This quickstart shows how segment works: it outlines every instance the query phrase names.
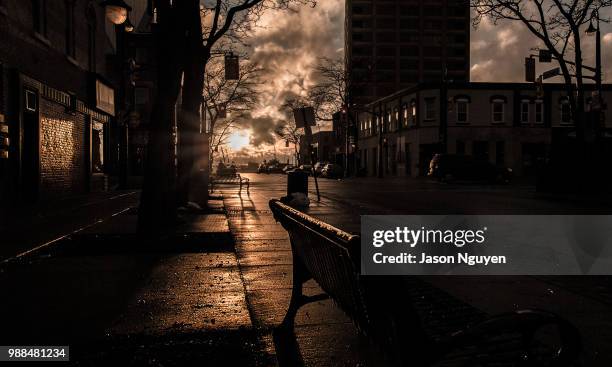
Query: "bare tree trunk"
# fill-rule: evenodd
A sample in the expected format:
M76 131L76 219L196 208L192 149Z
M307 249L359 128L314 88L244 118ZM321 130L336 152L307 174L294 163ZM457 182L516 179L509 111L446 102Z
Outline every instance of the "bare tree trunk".
M182 20L182 9L179 5L172 7L169 3L162 1L158 7L159 23L155 33L157 57L157 93L152 111L149 132L144 180L139 209L139 232L155 232L173 224L176 216L176 171L175 162L174 119L175 107L179 92L182 69L182 59L184 51Z
M178 192L177 197L178 205L184 205L189 201L193 201L202 206L206 205L208 191L206 178L201 177L207 173L208 153L204 140L206 137L203 133L201 125L200 109L202 104L202 98L206 60L203 50L202 30L198 0L189 0L188 9L189 18L184 20L187 24L187 49L185 55L185 68L181 111L179 123L179 138L178 153L179 157L178 174Z

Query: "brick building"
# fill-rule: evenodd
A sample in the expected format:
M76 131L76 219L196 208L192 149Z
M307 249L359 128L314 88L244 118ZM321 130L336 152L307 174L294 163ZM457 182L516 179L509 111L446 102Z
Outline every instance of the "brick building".
M96 1L88 0L0 0L0 117L3 133L10 140L1 149L3 158L0 158L0 189L3 197L28 202L59 197L87 191L105 189L108 176L117 158L111 143L116 110L115 106L116 64L111 56L114 52L106 32L106 20L104 11ZM9 200L2 199L4 205Z
M439 83L425 83L398 92L373 102L367 106L368 111L359 115L357 158L360 169L369 175L422 176L426 174L433 154L445 151L451 154L465 154L511 168L519 176L534 175L541 163L549 159L553 146L562 147L567 146L565 139L575 135L575 129L571 119L564 84L544 84L543 95L538 96L534 84L518 83L457 83L444 85ZM612 135L612 117L606 113L602 133L609 148ZM612 106L612 85L604 85L603 97L606 104ZM587 99L586 111L590 111L590 99Z

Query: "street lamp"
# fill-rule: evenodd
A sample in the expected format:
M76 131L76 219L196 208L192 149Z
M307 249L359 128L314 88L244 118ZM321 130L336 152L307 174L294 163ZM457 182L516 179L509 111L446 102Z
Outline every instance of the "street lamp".
M129 16L129 14L124 24L124 28L126 32L130 33L134 31L134 26L131 22Z
M104 7L107 19L114 24L117 25L123 24L128 18L128 12L133 9L122 0L104 0L100 5Z
M601 111L602 107L602 73L601 50L601 44L600 21L599 15L597 9L594 9L592 12L590 21L589 26L586 31L587 34L595 34L596 40L596 56L595 78L597 93L597 111ZM596 28L593 23L593 19L597 20L596 21ZM595 123L599 123L598 119Z

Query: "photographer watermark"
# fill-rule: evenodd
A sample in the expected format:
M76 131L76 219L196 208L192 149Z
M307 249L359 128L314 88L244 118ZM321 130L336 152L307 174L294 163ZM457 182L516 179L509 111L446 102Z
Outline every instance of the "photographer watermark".
M447 216L362 216L362 249L361 270L363 275L385 275L396 274L419 275L548 275L612 274L612 216L590 215L585 216L571 215L536 216L532 215L492 215L482 216L451 215Z

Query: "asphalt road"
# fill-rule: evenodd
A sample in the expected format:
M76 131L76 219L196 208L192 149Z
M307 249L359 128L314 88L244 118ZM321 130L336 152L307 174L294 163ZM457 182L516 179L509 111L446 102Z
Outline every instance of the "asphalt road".
M337 180L318 178L319 191L322 197L356 209L355 214L510 214L582 214L591 213L595 214L612 213L612 198L592 197L574 197L562 195L552 195L537 193L534 186L523 184L497 185L488 185L477 183L460 183L446 184L424 178L404 178L388 177L384 178L369 177ZM243 175L250 178L252 185L268 193L271 198L279 198L286 193L287 176L280 174L254 174L248 173ZM310 176L309 181L310 200L316 200L315 181Z
M325 212L324 217L314 215L340 228L355 232L359 232L359 215L366 214L559 214L611 213L612 207L604 197L575 198L539 194L529 185L496 186L475 184L442 184L424 179L398 178L393 179L363 178L340 180L319 179L322 202L317 204L314 181L310 177L309 186L309 199L316 201L310 208L317 213ZM531 277L527 276L489 276L455 277L439 276L422 278L459 299L491 315L522 309L545 309L556 313L569 320L579 328L583 338L585 351L581 365L598 366L611 365L612 357L609 347L612 333L612 277L596 276ZM251 196L241 195L236 204L247 202L254 196L260 202L286 195L286 175L243 174L251 180Z

